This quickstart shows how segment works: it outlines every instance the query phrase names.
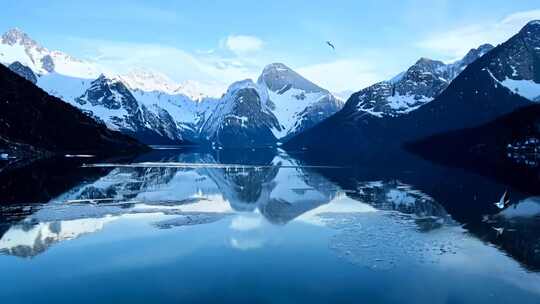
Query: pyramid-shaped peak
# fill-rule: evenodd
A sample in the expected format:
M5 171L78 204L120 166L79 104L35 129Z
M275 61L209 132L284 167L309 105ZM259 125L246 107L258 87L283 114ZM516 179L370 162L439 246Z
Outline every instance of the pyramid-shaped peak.
M524 35L534 35L536 36L540 34L540 20L533 20L529 22L520 30L519 34Z
M34 40L26 33L20 29L18 28L13 28L11 29L10 29L2 35L2 43L4 44L13 45L18 44L23 45L27 47L40 47L35 40Z
M526 26L527 27L540 27L540 20L533 20L529 22L528 22Z
M258 80L258 83L265 86L270 90L274 92L282 92L287 90L293 88L309 92L319 92L326 91L305 78L284 64L282 63L273 63L266 66L263 71Z
M284 64L282 63L271 63L273 64L268 64L263 70L263 74L270 72L292 72L293 70Z
M440 61L431 59L426 57L422 57L414 64L417 65L432 65L434 64L439 65L443 65L444 63Z

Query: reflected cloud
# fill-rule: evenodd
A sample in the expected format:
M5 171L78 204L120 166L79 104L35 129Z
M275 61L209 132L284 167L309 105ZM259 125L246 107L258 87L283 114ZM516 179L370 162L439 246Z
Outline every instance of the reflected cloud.
M247 231L254 230L260 228L263 224L263 220L260 215L256 215L254 216L247 214L242 214L238 216L235 216L232 220L230 227L232 230L241 231Z
M254 239L244 238L246 239L236 238L234 237L230 239L230 243L231 247L232 247L239 250L250 250L257 249L263 247L264 243L261 239Z

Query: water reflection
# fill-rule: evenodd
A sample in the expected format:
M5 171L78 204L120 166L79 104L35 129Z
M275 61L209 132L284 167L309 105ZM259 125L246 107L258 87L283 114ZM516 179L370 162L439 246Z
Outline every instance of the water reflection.
M256 166L222 165L215 159L223 156L216 156L206 153L164 153L160 150L158 155L144 156L140 161L152 160L152 165L123 166L110 166L104 176L82 182L43 204L35 205L14 205L3 208L3 214L17 213L17 217L5 217L4 224L12 223L0 240L0 250L8 254L26 257L41 253L53 244L100 230L104 225L122 217L139 214L162 214L175 217L156 222L154 226L163 229L184 226L207 224L217 221L233 213L244 212L260 214L268 223L284 225L304 213L333 199L340 189L320 175L300 166L285 154L271 154L274 158L260 157L250 157L249 161L262 160ZM227 160L237 164L242 161L227 156ZM191 166L171 166L171 164L194 164ZM85 166L82 170L94 170L93 166ZM237 218L235 226L242 226ZM235 240L237 246L242 246L239 241ZM28 210L19 214L17 210Z
M338 255L357 263L384 268L391 267L405 256L420 262L434 262L445 256L455 254L466 232L500 247L532 270L540 269L540 230L539 224L540 205L538 197L528 197L517 191L510 192L516 204L502 211L495 209L492 204L505 186L489 178L413 159L362 163L332 167L316 166L300 157L292 157L282 151L269 150L255 151L192 151L158 150L123 163L117 161L95 164L57 166L44 164L3 172L0 179L12 182L3 186L2 202L12 203L0 208L0 253L29 258L41 254L56 244L100 231L110 224L129 217L161 215L152 220L151 226L157 229L171 229L209 225L228 220L233 233L226 242L235 249L246 250L261 248L267 242L260 232L272 226L282 227L294 221L328 227L339 231L329 244ZM494 227L504 227L506 232L498 236Z

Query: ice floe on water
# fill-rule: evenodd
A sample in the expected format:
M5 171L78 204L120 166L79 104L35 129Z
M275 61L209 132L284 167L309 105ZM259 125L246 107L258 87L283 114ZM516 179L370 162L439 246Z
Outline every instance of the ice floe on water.
M233 164L209 163L196 163L174 162L142 162L138 163L130 163L126 164L116 163L106 163L86 164L82 167L95 168L196 168L227 169L260 169L276 167L284 168L342 168L337 166L324 166L302 165L291 164L267 165L255 165Z
M455 254L461 242L465 236L462 229L458 227L446 227L440 230L426 232L422 232L415 218L411 216L394 212L381 211L377 212L357 213L328 213L319 215L329 228L336 229L336 233L330 240L329 247L340 257L356 265L363 266L374 269L391 269L402 263L409 265L413 263L421 264L438 262L441 256Z
M195 213L193 214L187 214L176 217L172 219L165 220L154 223L154 226L161 229L169 229L177 227L190 226L213 223L223 219L225 217L229 214L215 213Z
M63 157L70 158L94 158L95 156L96 155L82 154L67 154Z

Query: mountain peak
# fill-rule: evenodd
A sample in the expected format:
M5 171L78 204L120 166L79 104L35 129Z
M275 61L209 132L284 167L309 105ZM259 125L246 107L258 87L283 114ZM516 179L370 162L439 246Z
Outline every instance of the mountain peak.
M520 30L520 31L518 35L522 35L529 36L533 35L536 36L540 34L540 20L533 20L529 22Z
M524 27L540 27L540 20L533 20L529 22L528 22L526 26Z
M494 46L490 44L483 44L476 48L471 49L463 58L463 59L457 62L461 67L463 69L468 65L475 61L490 51L494 48Z
M273 72L288 72L292 71L292 69L282 63L271 63L264 67L262 74Z
M414 64L417 65L443 65L445 64L441 61L435 60L425 57L422 57Z
M43 48L27 34L25 32L18 28L13 28L11 29L10 29L2 35L2 43L4 44L13 45L18 44L22 45L26 47L32 47Z
M258 88L256 84L254 83L252 79L246 79L244 80L236 81L229 86L227 90L227 93L230 94L242 89L251 88L258 90Z
M327 91L320 87L305 78L284 64L282 63L273 63L266 66L258 79L258 83L265 86L270 90L274 92L284 92L292 88L298 89L307 92L318 92Z

